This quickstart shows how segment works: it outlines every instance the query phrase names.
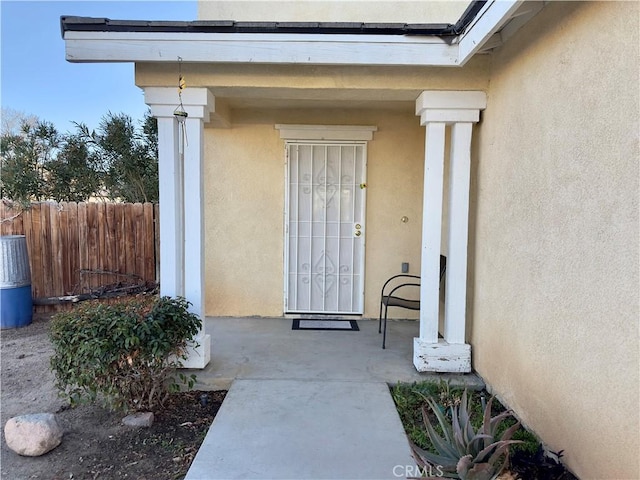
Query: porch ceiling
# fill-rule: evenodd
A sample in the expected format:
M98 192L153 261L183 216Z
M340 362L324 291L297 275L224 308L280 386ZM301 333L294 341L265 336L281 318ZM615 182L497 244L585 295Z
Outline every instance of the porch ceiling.
M364 109L379 108L398 111L403 110L412 111L415 107L415 100L421 91L417 89L401 90L375 89L311 89L289 88L253 88L231 87L213 87L209 88L216 99L222 99L230 109L329 109L333 108L350 109Z

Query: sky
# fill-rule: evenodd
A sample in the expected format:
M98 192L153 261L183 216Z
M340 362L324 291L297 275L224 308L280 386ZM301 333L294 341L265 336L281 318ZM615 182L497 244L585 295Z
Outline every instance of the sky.
M197 2L193 0L165 1L151 0L129 1L36 1L20 0L14 1L0 0L1 54L1 89L0 98L2 107L12 109L53 123L60 132L75 131L73 122L84 123L91 129L97 128L101 118L109 112L129 114L134 120L142 120L147 109L142 92L134 83L134 69L132 63L70 63L65 60L65 48L61 33L60 20L61 15L84 16L126 20L195 20L197 16Z

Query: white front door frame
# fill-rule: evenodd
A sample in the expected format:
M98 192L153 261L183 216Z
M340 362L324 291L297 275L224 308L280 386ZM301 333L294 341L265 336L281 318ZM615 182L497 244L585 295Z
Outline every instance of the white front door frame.
M360 315L364 314L364 293L366 213L366 170L367 146L365 141L295 141L286 141L287 175L285 195L285 286L285 313L298 314ZM306 178L299 178L304 175L300 167L304 162L305 155L308 159ZM352 158L352 167L346 173L343 169L348 158ZM316 163L318 149L320 153L320 169Z
M422 125L426 127L423 205L423 234L422 238L420 336L414 339L414 365L418 371L453 372L471 372L471 346L466 343L466 286L471 145L472 125L479 121L479 112L486 108L486 93L479 91L424 91L416 101L416 114L420 116ZM449 192L448 204L449 212L445 301L445 313L443 339L439 339L439 262L441 250L444 174L444 161L450 161ZM451 148L448 157L445 150L445 139L447 127L451 129Z
M364 157L363 174L366 175L367 148L367 141L373 140L373 133L378 130L376 126L349 125L324 125L276 124L275 128L279 131L281 140L285 140L285 151L291 143L307 144L344 145L355 144L362 145L364 149ZM289 270L286 256L289 252L288 241L287 223L289 212L285 210L285 242L284 295L285 299L284 312L305 313L308 312L294 312L287 303ZM352 311L347 314L362 314L364 310L364 238L362 238L362 256L361 260L362 268L361 280L359 286L362 290L360 294L360 304L357 312ZM355 236L356 226L360 226L360 237L366 233L365 217L353 224ZM362 201L366 203L365 189L367 184L363 182L358 188L363 188L362 195ZM339 311L331 312L327 311L322 313L343 314L348 313ZM285 163L285 175L288 175L288 162ZM287 176L285 191L289 188L289 181ZM364 205L361 211L364 217L366 211ZM287 196L285 206L289 201Z

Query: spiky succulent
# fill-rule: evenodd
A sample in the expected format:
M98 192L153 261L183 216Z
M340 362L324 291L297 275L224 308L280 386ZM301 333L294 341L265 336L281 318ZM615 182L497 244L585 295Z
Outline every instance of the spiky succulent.
M432 398L426 398L427 404L437 419L444 436L439 435L430 420L426 406L422 409L423 417L428 436L437 453L432 453L412 444L414 458L423 472L437 471L439 477L458 478L465 480L488 480L496 478L504 469L508 462L510 445L523 442L510 439L520 426L519 421L504 431L500 438L496 438L499 426L503 420L511 416L511 412L505 411L492 418L491 413L493 396L484 407L483 423L476 432L472 425L470 411L470 400L465 389L460 404L451 406L451 421L447 418L442 409Z

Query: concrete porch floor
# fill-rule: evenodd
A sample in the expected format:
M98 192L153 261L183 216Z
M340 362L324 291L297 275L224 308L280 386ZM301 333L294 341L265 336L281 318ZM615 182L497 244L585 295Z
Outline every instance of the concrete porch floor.
M211 362L203 371L194 371L198 380L196 388L205 390L228 389L235 379L286 379L382 382L392 385L399 382L408 383L432 379L449 381L452 385L463 384L479 388L484 386L482 380L474 374L438 374L417 372L413 364L413 338L418 335L418 322L414 320L389 320L387 330L387 348L382 350L382 335L378 333L378 320L358 320L359 332L292 330L292 318L244 317L240 318L220 317L208 317L206 321L206 333L211 335Z
M211 335L211 362L205 370L196 372L199 389L229 389L228 393L187 473L186 480L239 479L382 479L405 478L416 473L409 445L388 387L392 384L432 379L478 387L483 383L476 375L421 374L416 371L412 362L413 337L417 334L418 324L414 321L391 321L388 326L387 350L381 348L381 336L377 332L377 321L358 320L360 331L315 331L291 330L292 320L281 318L207 318L206 332Z

